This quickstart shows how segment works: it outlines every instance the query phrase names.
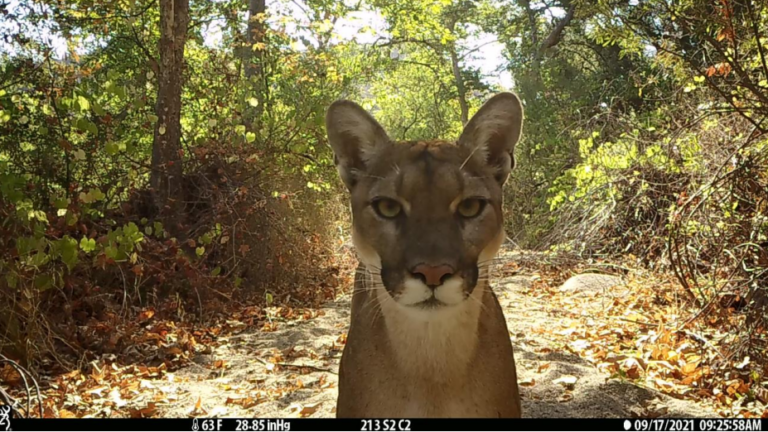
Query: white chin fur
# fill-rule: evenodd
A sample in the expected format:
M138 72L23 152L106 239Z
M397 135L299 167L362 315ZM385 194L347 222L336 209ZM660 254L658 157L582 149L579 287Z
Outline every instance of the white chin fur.
M416 279L407 277L404 283L403 291L397 296L397 302L403 305L407 305L408 306L417 304L428 299L432 296L432 290L427 285Z
M463 290L463 278L459 277L454 277L447 281L436 289L435 294L436 299L448 305L453 305L461 303L465 298Z
M404 289L397 297L397 302L403 305L408 306L414 305L427 300L432 297L433 292L428 286L418 279L408 277L404 283ZM447 305L455 305L460 303L464 300L463 287L463 278L459 277L453 277L435 290L434 295L436 299Z

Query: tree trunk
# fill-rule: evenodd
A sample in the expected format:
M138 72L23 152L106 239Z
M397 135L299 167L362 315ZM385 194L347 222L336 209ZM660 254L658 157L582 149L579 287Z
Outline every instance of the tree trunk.
M458 99L461 111L461 120L463 125L467 124L469 120L469 110L466 98L466 90L461 73L458 56L457 55L455 45L450 48L451 63L458 94Z
M266 30L264 20L264 15L266 11L266 4L265 0L249 0L249 15L246 38L247 44L245 50L243 59L245 64L245 75L247 79L252 85L253 91L258 104L254 109L249 108L246 114L246 123L250 126L253 121L259 118L264 109L266 87L264 81L264 64L266 47L265 40Z
M150 180L155 205L172 233L178 232L182 207L181 185L183 172L182 167L181 129L180 121L181 111L181 95L183 87L184 50L189 20L189 0L159 0L160 14L159 68L157 98L155 110L158 120L155 126L152 153L152 168Z

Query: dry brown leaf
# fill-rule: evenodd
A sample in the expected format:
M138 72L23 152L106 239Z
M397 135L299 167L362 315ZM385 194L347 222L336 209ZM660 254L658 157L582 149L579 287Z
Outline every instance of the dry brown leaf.
M299 415L302 417L307 417L311 415L316 412L317 408L323 403L321 402L317 402L319 403L304 405L303 407L300 411Z
M146 408L138 409L131 409L130 414L132 418L148 418L152 417L156 414L157 410L155 403L149 403Z
M155 311L151 309L149 309L140 313L138 317L138 321L145 321L151 318L155 315Z
M546 370L550 367L551 363L543 363L538 366L537 371L539 373L541 373Z
M626 372L627 376L631 379L639 379L641 376L641 368L639 368L637 364L633 364L630 368L626 370Z
M681 369L682 373L686 375L690 375L694 373L696 371L699 364L699 360L694 362L686 363Z
M59 414L59 418L77 418L77 415L70 411L65 409L61 409L58 413Z

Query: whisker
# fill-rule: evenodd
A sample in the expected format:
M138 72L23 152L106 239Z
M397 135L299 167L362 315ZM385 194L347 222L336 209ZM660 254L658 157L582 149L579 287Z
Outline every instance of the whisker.
M469 295L468 298L475 302L479 304L482 312L487 312L487 309L485 304L480 300L476 298L472 295ZM484 288L481 288L481 291L484 291Z
M487 260L478 261L477 265L482 265L488 263L492 263L497 262L495 263L503 262L507 262L508 260L504 258L500 257L493 257L495 258L485 259Z
M383 180L384 178L385 177L376 176L368 174L361 170L357 169L351 169L353 170L349 170L356 176L362 177L373 178Z

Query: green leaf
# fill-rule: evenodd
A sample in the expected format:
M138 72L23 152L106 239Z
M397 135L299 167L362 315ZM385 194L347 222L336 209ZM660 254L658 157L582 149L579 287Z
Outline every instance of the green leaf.
M256 137L255 133L251 132L248 132L246 135L246 141L249 143L251 143L255 141Z
M74 212L68 212L66 216L66 222L68 226L73 226L78 222L79 218L78 214Z
M218 266L214 268L211 273L212 276L218 276L221 272L221 268L222 267Z
M94 134L98 134L98 128L95 124L83 117L78 119L75 126L80 130L85 132L89 132Z
M71 271L78 262L78 244L76 240L68 236L66 236L61 239L55 242L56 248L61 258L62 262L64 262Z
M7 273L6 276L6 280L10 288L14 288L14 290L17 286L18 279L16 275L12 273Z
M115 86L113 89L113 93L120 98L125 98L126 96L125 88L122 86Z
M108 155L113 156L119 152L120 146L116 143L112 142L108 142L105 146L105 151L106 151Z
M19 256L25 256L29 254L33 250L37 247L37 243L35 239L31 237L20 237L16 239L16 249Z
M111 244L104 249L105 256L114 260L117 260L119 253L119 252L118 248Z
M100 117L104 116L106 113L105 111L98 102L94 101L92 105L92 106L94 113Z
M259 104L258 98L252 97L248 99L248 101L249 105L253 107L257 107Z
M204 247L200 246L202 247L197 247L195 251L197 256L200 257L205 253L205 247Z
M83 237L80 242L80 247L84 252L89 253L95 250L96 248L96 243L95 239L90 239L86 237Z
M33 255L31 259L29 264L32 266L36 267L40 267L46 264L50 260L50 256L40 249L35 255Z
M65 209L69 206L70 202L69 198L64 197L60 198L59 198L54 201L54 206L58 209Z
M47 274L43 273L35 277L34 282L35 287L40 291L44 291L52 288L54 283L54 279L52 275Z
M128 224L123 227L123 232L125 236L131 239L135 239L137 236L141 237L138 226L133 222L129 222Z
M91 106L89 102L83 95L79 96L78 95L77 102L82 112L89 111Z
M93 188L86 193L82 191L78 197L82 202L87 203L91 203L102 200L106 197L104 193L99 189Z

